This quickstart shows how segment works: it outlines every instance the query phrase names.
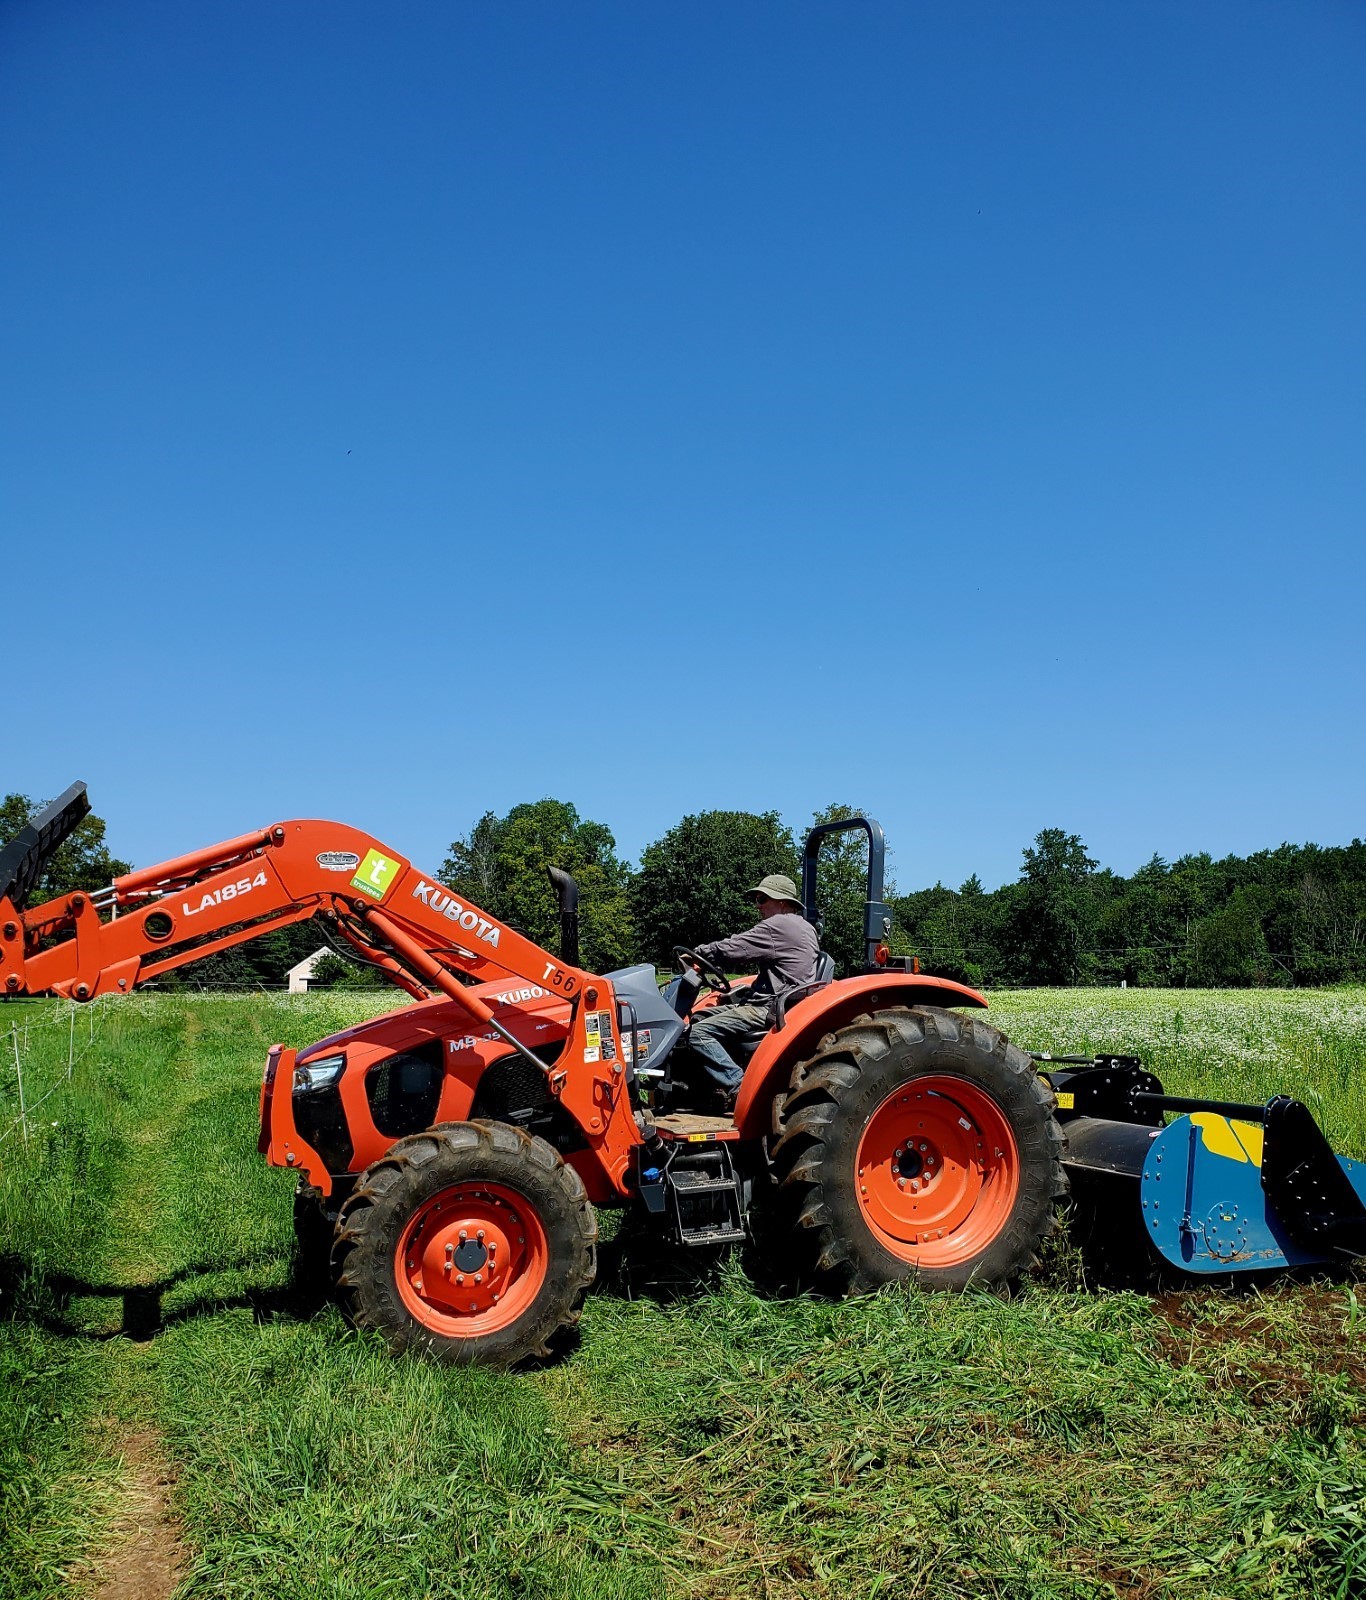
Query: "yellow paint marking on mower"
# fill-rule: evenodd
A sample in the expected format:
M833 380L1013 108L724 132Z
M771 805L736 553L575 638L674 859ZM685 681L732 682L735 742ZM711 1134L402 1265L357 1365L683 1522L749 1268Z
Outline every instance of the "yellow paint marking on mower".
M1190 1121L1200 1129L1205 1148L1215 1155L1260 1167L1262 1162L1264 1132L1259 1125L1244 1121L1234 1121L1216 1113L1200 1112L1190 1114Z

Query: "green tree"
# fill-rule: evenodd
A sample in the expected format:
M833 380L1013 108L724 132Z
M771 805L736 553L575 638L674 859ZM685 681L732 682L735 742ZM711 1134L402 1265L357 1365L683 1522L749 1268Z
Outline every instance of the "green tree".
M1042 830L1023 852L1023 866L1012 917L1013 949L1017 952L1021 976L1026 983L1054 985L1076 984L1085 978L1085 956L1089 951L1098 917L1092 879L1097 863L1089 857L1079 836L1055 828Z
M761 814L717 810L686 816L660 839L646 846L632 886L632 900L642 956L667 966L674 945L694 945L729 935L754 924L754 905L745 892L770 872L799 876L799 853L791 834L775 811Z
M994 979L1000 963L989 934L995 898L986 894L975 873L955 893L941 884L889 902L894 906L899 944L905 947L897 952L918 956L922 971L978 987Z
M1200 920L1193 929L1190 965L1191 981L1198 986L1219 987L1243 987L1269 982L1272 964L1256 891L1245 886L1236 890L1227 905Z
M49 859L29 898L31 904L40 904L57 896L78 890L93 891L107 886L112 879L129 871L129 863L113 856L106 845L106 822L92 812L86 816ZM0 802L0 847L10 842L47 802L34 802L21 793L9 793Z
M452 842L448 857L439 870L442 880L476 905L501 920L510 920L505 912L504 871L500 858L500 840L504 822L489 810L476 823L468 835Z
M508 923L548 949L559 949L558 904L546 870L550 865L573 874L580 888L581 959L590 970L608 971L626 964L635 956L635 932L632 919L630 867L617 856L614 836L605 824L580 818L573 804L549 798L515 806L501 818L490 812L481 817L467 836L454 841L439 873L443 883L492 915Z

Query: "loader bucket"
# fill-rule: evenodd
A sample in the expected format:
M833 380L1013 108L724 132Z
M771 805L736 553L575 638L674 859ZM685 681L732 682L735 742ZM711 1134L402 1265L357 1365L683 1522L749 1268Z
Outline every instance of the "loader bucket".
M7 899L17 908L21 908L41 877L45 864L91 810L85 783L77 782L30 820L11 842L0 849L0 899Z
M1288 1096L1276 1096L1262 1105L1170 1097L1135 1058L1103 1057L1075 1070L1045 1071L1059 1103L1058 1117L1069 1143L1064 1162L1085 1212L1085 1235L1106 1255L1107 1234L1124 1240L1143 1236L1164 1261L1184 1273L1203 1275L1341 1264L1366 1254L1366 1165L1334 1154L1308 1107Z

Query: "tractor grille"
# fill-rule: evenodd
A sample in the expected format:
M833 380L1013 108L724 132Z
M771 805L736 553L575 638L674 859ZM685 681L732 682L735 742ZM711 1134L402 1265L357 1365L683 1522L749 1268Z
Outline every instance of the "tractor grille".
M368 1071L365 1083L372 1119L378 1131L389 1137L402 1137L429 1128L436 1120L442 1084L443 1066L441 1041L434 1041L428 1045L383 1059Z
M544 1074L536 1069L521 1054L513 1054L492 1063L480 1078L471 1116L524 1124L552 1110L552 1099L547 1088Z
M510 1123L546 1140L563 1154L586 1147L583 1131L549 1092L544 1074L519 1054L504 1057L490 1065L481 1076L470 1116ZM562 1041L534 1048L534 1054L549 1065L557 1059L563 1047Z

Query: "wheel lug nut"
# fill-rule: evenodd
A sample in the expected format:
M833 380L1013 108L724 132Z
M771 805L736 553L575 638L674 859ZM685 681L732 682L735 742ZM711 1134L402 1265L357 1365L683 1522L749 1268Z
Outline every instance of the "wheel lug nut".
M485 1239L485 1230L479 1229L477 1233L477 1240L481 1242Z
M465 1281L464 1274L458 1274L456 1279L457 1285L463 1285Z

